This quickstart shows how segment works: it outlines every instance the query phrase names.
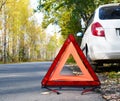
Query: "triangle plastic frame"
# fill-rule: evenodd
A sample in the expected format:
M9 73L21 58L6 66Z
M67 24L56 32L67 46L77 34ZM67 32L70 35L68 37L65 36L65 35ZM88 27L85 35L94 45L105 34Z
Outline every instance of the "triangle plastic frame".
M51 66L43 79L41 83L42 85L42 87L64 87L62 86L71 87L71 86L78 87L82 87L87 86L91 87L98 86L96 87L100 86L100 82L97 76L89 63L83 53L76 41L73 35L70 34L64 43L61 49L51 65ZM60 72L63 67L63 66L68 58L68 57L71 53L72 54L75 60L79 67L83 73L85 75L75 76L66 76L60 75ZM68 47L73 47L71 48L75 50L73 51L69 51L72 49ZM75 56L73 55L77 54L77 56ZM62 61L64 62L61 62ZM79 64L80 63L82 64Z

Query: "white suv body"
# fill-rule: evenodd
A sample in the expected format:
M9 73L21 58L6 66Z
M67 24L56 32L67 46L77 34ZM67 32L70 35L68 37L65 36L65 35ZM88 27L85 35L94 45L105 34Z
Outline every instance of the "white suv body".
M112 62L120 62L120 4L108 4L100 6L99 6L95 11L93 15L90 18L88 22L88 24L83 37L82 40L81 44L81 48L84 49L84 53L90 60L95 61L110 62L112 59Z

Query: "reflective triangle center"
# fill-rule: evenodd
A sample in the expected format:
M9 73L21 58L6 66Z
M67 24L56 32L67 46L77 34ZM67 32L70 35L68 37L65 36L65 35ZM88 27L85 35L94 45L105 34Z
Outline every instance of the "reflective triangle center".
M62 80L67 81L94 81L93 77L91 75L88 70L83 63L79 55L74 46L72 42L67 46L67 47L61 57L55 68L50 77L49 81L64 81ZM63 69L64 65L69 57L71 55L72 55L74 59L77 64L77 65L80 69L82 73L82 74L77 76L75 75L76 76L70 75L60 75L61 70Z

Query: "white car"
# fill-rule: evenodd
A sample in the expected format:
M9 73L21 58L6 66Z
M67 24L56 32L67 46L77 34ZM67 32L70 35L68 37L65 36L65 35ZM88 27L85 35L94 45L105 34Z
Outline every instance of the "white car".
M120 4L105 4L107 5L102 5L97 8L90 18L87 24L87 26L84 35L82 39L81 46L81 50L82 48L85 55L91 63L98 64L98 65L102 65L104 63L112 63L110 62L116 63L120 63Z

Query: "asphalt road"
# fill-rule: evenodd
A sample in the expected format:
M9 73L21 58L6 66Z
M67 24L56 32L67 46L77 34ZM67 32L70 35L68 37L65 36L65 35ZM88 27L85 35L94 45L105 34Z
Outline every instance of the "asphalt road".
M68 89L62 88L64 89L60 90L61 94L59 95L58 95L55 93L49 91L45 89L41 88L41 81L51 64L51 62L34 62L30 63L12 64L1 64L0 67L0 101L105 101L99 93L94 92L90 92L83 95L81 95L82 89L76 88L72 88Z

